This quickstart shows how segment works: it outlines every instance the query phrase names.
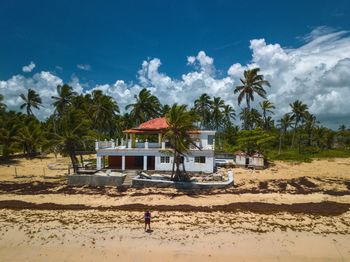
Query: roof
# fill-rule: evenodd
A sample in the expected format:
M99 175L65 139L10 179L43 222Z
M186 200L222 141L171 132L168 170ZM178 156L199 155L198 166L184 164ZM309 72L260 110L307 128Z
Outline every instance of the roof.
M125 133L145 133L154 134L159 133L166 130L169 126L165 117L160 117L145 122L140 124L138 127L122 131ZM207 130L193 130L188 133L193 134L206 133L210 134L211 133L215 134L215 131Z
M165 117L159 117L145 122L140 124L138 127L122 131L125 133L149 133L162 131L168 128L168 124Z
M148 130L146 129L159 130L168 128L169 125L168 124L165 117L159 117L161 118L156 118L143 123L139 125L140 126L136 129L141 129Z
M247 156L249 155L245 152L241 150L239 150L235 152L234 151L234 155L243 156ZM254 152L256 153L251 154L250 157L260 158L264 158L264 155L258 152Z

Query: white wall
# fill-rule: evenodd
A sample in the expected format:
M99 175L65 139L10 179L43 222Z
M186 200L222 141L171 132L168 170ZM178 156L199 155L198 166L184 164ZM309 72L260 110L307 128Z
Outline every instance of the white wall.
M186 171L193 172L198 172L213 173L214 165L215 165L214 160L215 162L214 157L207 157L206 155L206 162L204 163L195 163L194 158L194 156L190 156L186 158L185 157L184 162ZM160 160L160 156L156 156L155 159L155 170L164 171L170 171L172 170L173 162L173 157L170 157L170 163L161 163Z

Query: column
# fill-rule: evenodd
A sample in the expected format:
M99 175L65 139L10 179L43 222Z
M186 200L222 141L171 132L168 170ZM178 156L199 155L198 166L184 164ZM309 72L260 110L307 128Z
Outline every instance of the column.
M143 159L143 170L147 170L147 156L144 156Z
M164 149L165 149L165 142L163 142L165 141L161 142L161 148Z
M99 148L99 141L97 140L95 140L95 150L98 150Z
M148 149L149 148L149 144L147 139L146 139L145 143L144 146L145 144L145 149Z
M122 158L122 171L126 170L125 169L125 155L123 155Z
M111 140L111 146L114 150L115 146L115 142L112 138Z
M96 169L99 170L102 168L101 157L102 156L97 156L96 163Z
M161 133L160 132L158 135L158 143L160 146L162 139Z

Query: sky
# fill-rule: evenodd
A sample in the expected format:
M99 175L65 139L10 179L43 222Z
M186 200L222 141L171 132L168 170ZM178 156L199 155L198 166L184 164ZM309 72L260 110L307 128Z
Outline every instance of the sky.
M245 69L259 67L272 86L267 89L268 97L277 107L275 118L279 118L289 110L289 104L298 98L308 104L310 109L324 125L335 128L341 124L350 125L350 45L350 1L237 1L132 1L64 1L33 1L3 0L0 5L0 93L4 95L9 109L18 110L21 101L18 95L32 88L42 96L44 108L34 113L41 119L45 119L52 111L51 96L56 94L56 86L65 83L72 85L77 92L86 93L99 89L112 96L123 109L143 87L150 89L153 94L157 95L162 103L192 103L201 94L205 92L212 96L220 96L238 111L237 98L233 91Z

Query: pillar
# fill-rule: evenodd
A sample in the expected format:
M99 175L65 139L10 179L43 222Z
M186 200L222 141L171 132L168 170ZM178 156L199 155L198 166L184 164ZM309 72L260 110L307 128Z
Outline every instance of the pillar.
M97 156L96 163L96 169L99 170L102 168L101 157L102 156Z
M99 141L97 140L95 140L95 150L98 150L99 148Z
M111 146L114 150L115 146L115 142L112 138L111 140Z
M147 170L147 156L144 156L143 159L143 170Z
M165 142L163 142L165 141L161 142L161 148L164 149L165 149Z
M162 139L161 133L160 132L158 135L158 143L160 146Z
M123 155L122 158L122 169L124 172L125 168L125 155Z
M145 149L148 149L149 148L149 144L147 139L146 139L145 143L144 146L145 144Z

